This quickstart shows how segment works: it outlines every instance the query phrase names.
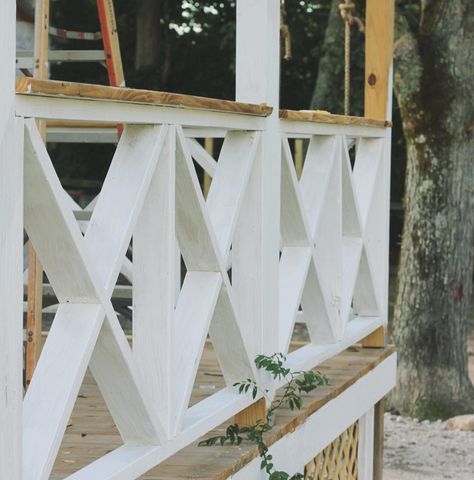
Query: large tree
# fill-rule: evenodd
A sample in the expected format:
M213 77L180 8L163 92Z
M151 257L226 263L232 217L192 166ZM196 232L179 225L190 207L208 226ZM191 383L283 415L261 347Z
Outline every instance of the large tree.
M399 358L398 386L391 399L392 405L402 413L422 418L440 418L474 410L474 389L468 377L467 335L473 273L474 211L474 50L474 2L470 0L420 0L419 17L414 29L400 9L416 2L400 2L397 18L397 40L395 46L395 90L402 116L407 155L404 231L402 241L398 291L394 315L395 335Z

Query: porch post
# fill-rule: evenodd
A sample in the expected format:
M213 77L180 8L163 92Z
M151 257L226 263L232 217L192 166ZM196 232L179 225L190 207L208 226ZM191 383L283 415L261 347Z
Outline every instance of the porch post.
M22 121L15 118L15 33L16 29L15 8L15 0L2 0L0 7L0 178L0 393L0 479L21 480L21 429L22 381L23 283L22 279L23 205L22 185L23 181L22 160L22 144L23 138Z
M247 194L242 207L242 213L233 244L233 283L240 313L244 324L245 338L252 355L274 353L278 351L278 309L280 226L280 193L281 143L279 129L280 13L280 0L237 0L236 101L255 103L265 103L273 108L273 112L266 120L261 146L252 171ZM237 423L249 424L265 415L264 401L252 406L236 418Z

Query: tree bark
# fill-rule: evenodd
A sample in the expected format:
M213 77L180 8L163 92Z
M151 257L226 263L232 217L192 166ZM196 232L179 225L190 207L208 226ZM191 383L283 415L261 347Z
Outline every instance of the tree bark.
M317 109L330 111L334 113L338 112L342 113L343 109L344 90L343 86L344 72L344 23L339 12L339 8L340 0L332 0L323 46L323 54L319 61L317 79L310 105L310 109Z
M394 330L399 360L397 388L391 398L391 405L401 413L421 418L443 418L474 410L474 389L468 377L467 337L469 308L472 291L474 231L474 54L474 2L470 0L423 0L419 32L411 34L405 20L398 14L397 27L399 37L395 46L395 90L400 108L407 147L407 169L405 203L405 217L394 319Z
M136 25L135 71L149 71L159 69L158 77L154 82L159 84L154 86L155 88L166 89L166 85L168 81L171 64L171 39L169 26L171 13L169 0L138 0L137 4Z

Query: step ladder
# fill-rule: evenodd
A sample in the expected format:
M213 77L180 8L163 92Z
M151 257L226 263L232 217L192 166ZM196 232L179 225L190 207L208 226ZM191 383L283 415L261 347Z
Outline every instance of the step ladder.
M98 61L105 62L108 73L109 82L111 86L121 87L125 86L125 82L116 21L113 0L97 0L97 4L101 33L91 34L84 32L69 32L65 30L51 28L49 22L50 0L36 0L35 7L35 17L34 50L31 58L34 78L42 80L49 79L48 64L49 58L54 61L88 61L93 58ZM29 242L28 253L28 267L27 310L25 360L25 384L27 389L30 382L40 354L42 338L42 308L43 286L43 271L33 246ZM103 44L103 51L53 51L49 52L49 38L51 34L76 40L86 39L95 40L102 38ZM28 59L24 54L17 55L17 65L25 65ZM47 125L43 122L39 129L45 141ZM122 126L118 125L117 129L120 136ZM67 127L74 128L75 124Z

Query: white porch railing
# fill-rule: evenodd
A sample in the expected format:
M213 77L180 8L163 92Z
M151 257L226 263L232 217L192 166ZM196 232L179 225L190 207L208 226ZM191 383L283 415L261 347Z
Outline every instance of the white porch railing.
M390 130L384 123L330 116L318 121L299 113L296 118L262 107L237 104L229 105L180 103L179 108L164 100L160 104L129 90L130 99L113 97L118 91L106 88L104 95L87 94L69 93L66 86L31 82L13 98L2 91L1 139L0 246L3 270L0 274L0 302L6 314L0 354L0 385L8 396L0 395L0 420L5 432L0 434L0 479L44 480L49 477L87 367L91 370L125 444L67 478L74 479L133 479L255 402L250 395L240 395L232 386L234 381L252 377L272 391L281 386L257 375L253 360L258 353L287 352L296 319L306 322L312 342L287 355L290 368L311 369L386 324L387 303ZM35 119L116 122L126 125L84 236L36 126ZM277 105L278 2L262 1L256 12L249 10L250 1L243 0L238 11L240 41L238 98ZM60 304L29 388L22 403L18 380L21 354L22 233L21 212L24 208L24 226L37 252ZM133 243L133 347L129 346L110 301L131 238ZM188 405L201 355L208 333L228 387L192 406ZM297 180L289 138L309 139L301 180ZM225 136L218 161L205 152L195 137ZM258 56L249 57L256 77L244 75L249 47L254 44L273 65L259 65ZM193 159L213 177L207 200L203 197ZM176 254L178 247L187 268L183 283L177 289ZM11 38L7 35L0 52L15 57ZM8 1L9 21L14 7ZM254 16L261 21L256 32Z

